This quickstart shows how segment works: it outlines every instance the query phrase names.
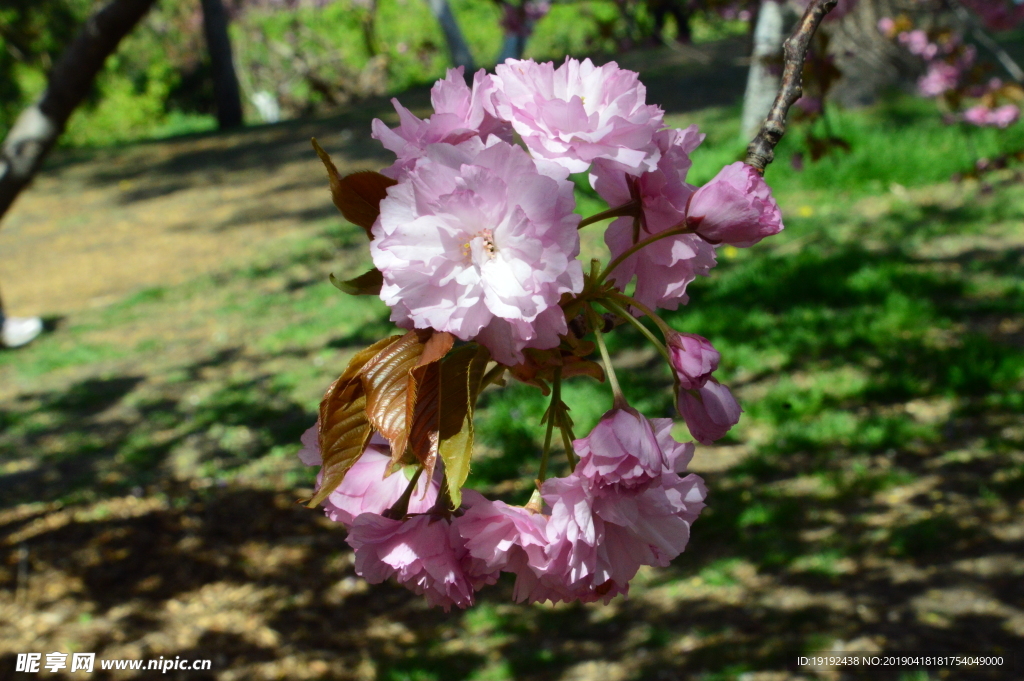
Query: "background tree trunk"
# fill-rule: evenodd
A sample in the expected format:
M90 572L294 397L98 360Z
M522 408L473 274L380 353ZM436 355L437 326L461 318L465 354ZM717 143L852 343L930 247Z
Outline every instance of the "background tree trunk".
M242 126L243 116L239 86L235 69L228 29L228 18L222 0L202 0L204 31L211 63L219 129L227 129Z
M785 13L783 6L775 0L763 0L758 13L753 38L753 47L747 84L744 98L741 125L741 138L747 142L755 136L771 108L779 88L782 66L782 47L785 37L784 33Z
M470 78L475 68L470 50L452 12L448 0L428 0L428 4L435 17L440 23L452 61L455 66L465 66L465 76Z
M39 100L21 113L0 147L0 219L4 215L20 192L30 181L40 167L45 157L63 131L71 114L87 95L107 57L114 52L122 39L133 29L155 2L155 0L112 0L87 20L50 73L48 86Z
M878 28L878 21L883 17L895 18L901 15L911 16L916 25L927 28L940 18L940 9L936 2L920 2L916 0L859 0L851 12L838 21L824 23L822 28L830 37L829 50L843 76L833 89L829 98L843 106L853 107L871 104L887 89L897 88L910 91L914 89L916 79L921 73L921 60L882 34Z

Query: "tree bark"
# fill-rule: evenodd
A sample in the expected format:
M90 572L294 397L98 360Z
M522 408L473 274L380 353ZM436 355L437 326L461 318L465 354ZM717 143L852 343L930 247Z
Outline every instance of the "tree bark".
M826 24L824 30L830 35L829 50L843 76L833 87L830 99L847 108L872 104L886 89L895 88L912 91L921 72L920 59L882 34L878 28L878 21L884 17L894 18L903 15L912 16L915 24L926 28L933 24L940 14L938 5L932 1L920 2L916 0L858 0L856 6L840 20Z
M741 139L748 140L755 135L768 114L779 88L782 68L782 47L784 36L784 11L782 5L775 0L764 0L759 9L754 34L754 42L747 85L744 97L741 128Z
M112 0L86 21L51 72L47 88L37 102L22 112L0 146L0 219L4 215L20 192L31 180L40 167L45 157L63 131L70 116L87 95L106 58L115 51L119 43L139 22L156 0Z
M233 60L232 51L228 30L228 18L222 0L202 0L203 20L204 32L211 63L218 124L219 129L227 129L241 126L243 122L243 115L239 85Z
M455 66L465 66L465 76L471 77L475 67L470 50L452 12L448 0L427 0L430 8L435 17L440 23L452 61Z

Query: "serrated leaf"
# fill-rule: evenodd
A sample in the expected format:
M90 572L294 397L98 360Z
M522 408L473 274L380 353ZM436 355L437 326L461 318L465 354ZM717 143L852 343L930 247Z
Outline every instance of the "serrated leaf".
M343 281L338 279L332 274L329 275L330 281L335 287L344 292L351 295L379 295L383 284L383 275L378 269L373 269L353 279Z
M440 406L438 422L439 435L438 452L444 463L449 492L454 508L461 506L461 488L468 477L473 449L474 433L473 417L489 355L488 351L481 346L467 345L452 351L441 365L440 378Z
M428 480L432 477L437 460L439 439L438 430L438 421L440 397L440 365L437 361L416 368L412 372L413 381L410 385L411 390L415 390L415 400L412 413L409 440L409 449L418 462L424 466L424 475Z
M365 364L401 336L393 336L382 340L355 354L342 374L327 390L320 405L318 438L323 464L323 476L320 489L307 504L311 508L316 506L340 485L347 472L363 452L372 432L365 410L366 399L359 373Z
M424 474L429 479L433 474L438 452L438 414L440 398L439 371L438 361L447 355L454 344L454 336L446 332L435 332L425 341L420 359L410 373L411 378L407 396L407 415L410 426L409 447L414 456L424 467Z
M348 221L363 228L372 240L371 229L380 212L379 204L386 196L387 188L398 183L394 180L374 171L363 171L341 177L331 158L313 138L311 142L328 173L333 202Z
M401 459L405 452L409 431L408 396L411 370L416 367L422 354L427 332L413 330L405 334L381 350L362 370L362 384L366 394L366 411L369 423L391 442L393 462Z

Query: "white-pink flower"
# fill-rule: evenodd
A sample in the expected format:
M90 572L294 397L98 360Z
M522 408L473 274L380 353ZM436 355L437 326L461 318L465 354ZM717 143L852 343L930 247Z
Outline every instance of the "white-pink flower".
M453 604L463 609L473 604L474 580L466 573L468 554L458 533L447 519L437 518L430 514L416 515L404 521L395 520L372 513L364 513L357 517L350 529L346 540L355 551L355 572L372 584L379 584L394 575L398 582L418 594L425 595L431 606L441 605L447 612Z
M350 526L356 516L366 512L382 513L393 505L401 497L411 480L401 471L385 477L391 465L391 452L389 443L375 432L364 452L348 471L342 482L323 502L325 513L330 520ZM422 476L409 500L408 513L424 513L435 504L440 486L440 471L428 483ZM322 461L317 437L318 424L304 432L301 440L304 446L298 454L301 461L308 465L321 465ZM320 488L323 476L322 470L317 476L316 489Z
M510 142L512 138L511 129L508 123L498 120L484 110L484 103L494 91L494 79L482 69L475 74L472 88L466 85L463 75L463 67L448 70L446 77L437 81L430 92L434 113L426 120L419 119L394 98L392 102L399 116L400 125L392 130L378 118L372 121L372 137L378 140L398 157L394 164L381 173L399 180L424 152L427 145L440 142L456 144L475 137L485 139L492 133Z
M635 72L621 69L613 62L597 67L588 58L582 62L568 58L557 68L550 62L539 64L531 60L509 60L496 66L496 88L490 98L489 108L497 118L509 121L535 156L549 159L573 172L583 172L598 158L616 161L637 174L654 169L660 153L652 142L653 134L662 127L663 112L659 107L645 104L646 91Z
M474 138L459 145L432 144L400 183L389 189L374 230L370 250L375 265L383 274L382 300L392 308L391 320L406 328L431 328L486 345L496 360L508 365L523 361L522 349L556 347L559 334L566 333L566 321L557 306L562 293L582 291L582 269L578 260L579 242L573 187L562 167L534 160L523 150L491 136L486 143Z

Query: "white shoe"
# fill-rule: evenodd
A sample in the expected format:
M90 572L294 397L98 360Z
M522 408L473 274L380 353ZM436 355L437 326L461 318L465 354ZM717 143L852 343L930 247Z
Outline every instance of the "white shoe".
M16 348L27 344L37 337L43 330L42 320L36 316L29 318L6 318L0 331L0 345L10 348Z

